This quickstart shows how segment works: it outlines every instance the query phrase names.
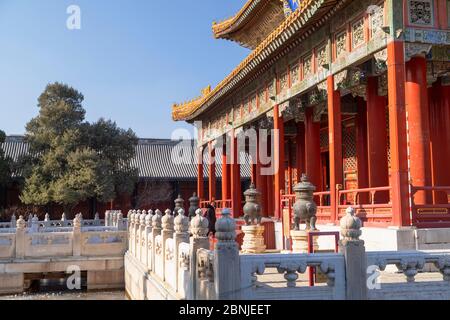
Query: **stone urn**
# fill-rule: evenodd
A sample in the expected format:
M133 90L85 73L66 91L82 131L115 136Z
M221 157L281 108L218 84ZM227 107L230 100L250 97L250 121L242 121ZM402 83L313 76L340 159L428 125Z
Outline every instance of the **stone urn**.
M306 231L317 231L316 225L317 217L316 218L317 210L317 206L314 200L314 194L316 187L310 183L307 176L303 175L300 183L294 187L294 191L296 195L296 201L294 205L294 231L300 231L300 227L302 223L306 223Z
M244 219L247 226L254 225L260 225L262 220L261 213L260 198L261 194L256 188L253 183L248 190L244 194L246 202L243 209L244 215Z
M173 213L173 214L175 217L179 214L179 210L184 208L184 199L182 199L181 195L178 195L178 198L174 201L175 203L175 207Z
M264 234L265 228L261 224L262 219L261 214L260 198L261 194L260 192L256 190L256 189L253 183L248 190L244 194L246 199L246 203L243 209L244 213L244 218L246 225L241 227L244 234L242 249L243 254L258 254L266 252L266 247L264 239Z
M196 211L199 209L200 199L198 198L196 193L193 194L193 195L189 200L190 205L188 215L190 220L196 216Z

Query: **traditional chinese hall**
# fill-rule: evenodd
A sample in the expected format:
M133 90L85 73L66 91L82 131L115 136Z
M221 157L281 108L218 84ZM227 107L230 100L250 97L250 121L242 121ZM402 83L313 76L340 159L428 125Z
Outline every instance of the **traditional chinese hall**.
M198 173L198 196L206 203L215 199L220 213L221 208L231 208L236 219L242 216L243 196L239 159L254 147L250 143L238 149L238 139L251 129L257 133L257 148L264 147L279 170L270 175L265 174L268 164L258 157L252 157L252 181L261 195L262 214L275 226L271 229L277 240L276 249L283 249L292 223L292 207L295 201L294 188L304 172L316 188L315 198L318 208L319 230L336 230L348 207L354 207L364 224L363 237L369 249L441 249L450 243L450 114L450 0L284 0L248 0L236 15L212 26L215 38L228 40L250 49L249 55L214 88L206 87L197 98L173 106L173 120L200 124L198 140L199 156ZM216 164L213 160L220 158L222 176L220 188L216 180Z

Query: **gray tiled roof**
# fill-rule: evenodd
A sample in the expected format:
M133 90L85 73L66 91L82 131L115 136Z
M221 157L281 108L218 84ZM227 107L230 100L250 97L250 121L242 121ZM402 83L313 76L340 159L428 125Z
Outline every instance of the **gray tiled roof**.
M7 136L5 142L1 146L6 156L11 158L13 161L17 161L21 156L26 155L29 153L29 148L28 144L24 142L24 137L22 136Z
M131 164L139 169L139 178L146 179L164 180L183 181L197 180L197 165L195 159L197 159L197 149L193 140L184 142L160 139L140 139L136 149L136 154ZM2 146L5 154L16 161L20 156L28 154L29 150L28 144L24 140L24 136L8 136ZM241 166L241 177L250 178L250 169L248 156L243 157L243 162L245 158L245 164ZM217 149L216 154L216 174L219 179L222 175L221 158L221 150ZM208 163L208 152L204 152L204 163ZM205 167L205 177L209 176L207 164ZM186 162L181 160L188 160Z

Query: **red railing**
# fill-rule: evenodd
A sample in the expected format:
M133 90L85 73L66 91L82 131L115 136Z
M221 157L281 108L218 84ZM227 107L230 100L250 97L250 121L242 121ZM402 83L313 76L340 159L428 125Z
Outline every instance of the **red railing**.
M317 214L317 218L319 223L332 223L331 200L331 192L327 191L325 192L320 192L314 193L316 203L317 203L318 207Z
M450 187L417 187L413 186L411 195L412 199L412 211L413 225L419 228L431 228L450 227ZM419 194L425 194L425 198L430 198L432 194L434 199L434 204L422 203L418 203L417 196ZM436 199L443 199L443 201L439 201Z
M376 188L357 189L349 190L339 190L338 195L338 220L345 216L346 211L349 207L353 207L357 211L357 216L363 221L365 226L386 226L391 225L393 216L392 209L391 196L390 198L391 187L380 187Z

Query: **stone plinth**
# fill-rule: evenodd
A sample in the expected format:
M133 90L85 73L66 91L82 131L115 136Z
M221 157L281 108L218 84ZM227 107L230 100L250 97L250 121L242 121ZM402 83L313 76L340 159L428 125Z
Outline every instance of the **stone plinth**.
M291 232L292 244L292 249L293 253L298 253L305 254L309 253L308 246L308 236L309 232L305 230L302 230L298 231L292 230ZM316 252L319 248L317 238L314 238L314 249Z
M265 227L258 225L253 225L251 226L242 226L242 230L245 236L244 235L242 250L243 253L252 254L258 254L266 252L266 246L264 242L264 236Z

